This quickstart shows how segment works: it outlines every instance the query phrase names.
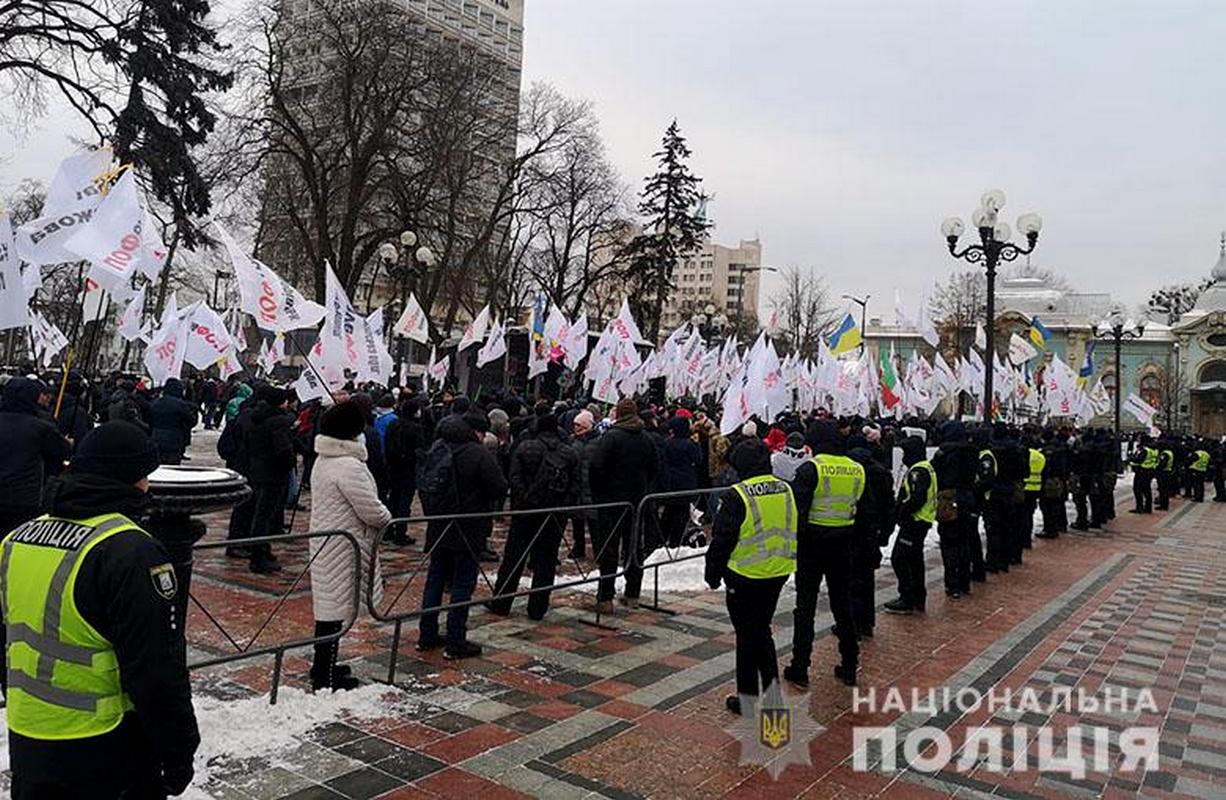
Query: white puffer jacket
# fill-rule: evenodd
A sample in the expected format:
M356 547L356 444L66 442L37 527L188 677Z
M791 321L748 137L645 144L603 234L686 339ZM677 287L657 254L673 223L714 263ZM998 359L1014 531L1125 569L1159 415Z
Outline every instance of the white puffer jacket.
M367 452L365 446L357 441L345 440L320 435L315 438L316 460L311 473L311 500L310 531L343 530L355 535L360 547L363 580L358 608L365 608L366 574L374 542L392 518L388 509L380 502L375 482L366 466ZM357 615L354 603L352 548L346 538L322 538L310 539L313 611L316 621L345 621ZM376 604L382 598L382 575L377 562L374 571Z

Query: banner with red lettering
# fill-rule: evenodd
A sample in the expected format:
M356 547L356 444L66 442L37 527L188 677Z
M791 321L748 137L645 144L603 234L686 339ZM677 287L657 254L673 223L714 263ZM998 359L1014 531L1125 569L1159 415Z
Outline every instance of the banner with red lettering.
M170 378L179 378L182 369L191 319L197 307L192 306L180 315L177 309L176 297L172 294L158 327L153 332L144 355L144 364L154 386L160 386Z
M21 274L19 257L17 257L10 218L7 213L0 212L0 330L27 327L32 321L29 310L29 297Z
M39 217L17 228L16 243L19 256L35 270L41 265L50 265L78 260L76 254L64 248L65 243L89 222L103 198L94 180L111 169L112 160L110 149L84 151L69 157L62 162L50 185Z
M118 330L121 336L127 341L133 341L140 337L142 330L142 322L146 290L146 285L142 287L128 304L120 320Z
M220 316L206 305L200 303L191 317L187 327L186 348L183 360L199 369L205 369L224 360L226 354L234 349L234 343Z
M282 332L316 326L325 316L325 307L306 299L290 284L282 279L270 268L246 254L238 244L218 222L214 221L214 225L235 269L240 292L240 308L253 316L259 328L274 332Z
M110 189L94 213L91 221L65 242L64 247L80 259L91 262L92 272L98 272L99 283L109 287L111 277L115 283L126 282L132 273L135 263L142 258L144 243L142 237L144 213L140 205L133 170L125 171Z

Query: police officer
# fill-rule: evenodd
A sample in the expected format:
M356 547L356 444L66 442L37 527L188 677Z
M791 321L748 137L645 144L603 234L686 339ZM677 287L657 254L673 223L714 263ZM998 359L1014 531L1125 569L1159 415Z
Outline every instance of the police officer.
M1065 436L1059 431L1049 430L1045 433L1043 450L1044 462L1041 496L1039 502L1043 525L1043 530L1035 536L1042 538L1057 538L1059 534L1066 531L1068 526L1066 504L1067 486L1069 471L1069 454Z
M954 599L970 593L970 537L978 537L974 484L978 463L978 455L974 447L968 442L963 422L949 421L941 428L942 441L932 460L939 490L937 497L937 529L942 559L946 594Z
M864 468L841 453L843 446L837 429L832 421L820 420L811 425L807 439L816 455L797 469L793 486L800 522L794 617L792 662L784 671L784 678L802 688L809 686L808 673L812 651L818 591L822 580L826 580L841 660L833 672L846 685L855 685L859 649L852 613L849 581L851 568L851 544L860 501L865 490L866 477Z
M1195 449L1189 455L1188 467L1192 492L1192 502L1204 502L1204 486L1208 473L1211 458L1209 453L1205 448L1202 442L1198 441Z
M1159 465L1159 451L1147 435L1142 435L1129 460L1134 473L1133 488L1135 507L1129 513L1144 514L1151 514L1153 509L1152 488L1153 476Z
M875 571L881 566L882 558L881 548L887 545L895 527L895 506L892 474L884 462L884 455L878 443L868 440L862 433L848 438L847 455L865 468L866 486L857 508L852 549L851 603L856 635L860 639L873 637L876 617L875 584Z
M1027 454L1027 474L1024 480L1023 487L1025 493L1024 518L1018 521L1021 546L1026 549L1032 549L1033 521L1042 493L1046 467L1046 457L1043 451L1039 449L1039 442L1036 436L1027 435L1025 443Z
M43 501L49 513L16 527L0 544L0 584L7 638L6 695L13 798L161 798L182 793L191 781L199 738L184 659L183 631L174 622L175 574L164 549L133 521L146 504L147 477L158 465L155 449L145 433L130 423L116 421L101 425L83 438L65 475L48 483Z
M778 668L771 624L782 588L796 568L798 513L791 486L772 475L770 452L763 442L751 438L735 446L728 461L741 479L724 493L712 527L712 541L706 553L705 580L713 590L726 583L726 604L736 635L736 674L737 694L726 698L726 706L731 713L741 714L741 697L756 697L778 681Z
M1164 436L1157 445L1159 451L1158 468L1156 472L1158 491L1158 497L1154 506L1155 510L1168 510L1170 499L1173 493L1177 491L1175 455L1173 444L1170 439Z
M925 611L926 593L924 574L923 544L927 533L936 519L937 476L932 464L926 459L924 440L911 435L900 442L904 464L908 467L899 488L896 505L899 528L891 556L891 562L899 583L899 597L885 604L883 610L895 614L908 614Z
M978 460L974 482L976 508L984 523L985 533L993 522L993 510L990 504L991 490L996 478L996 464L995 457L988 445L987 429L978 426L972 433L972 446L978 451ZM971 581L981 583L986 581L986 571L984 553L984 539L979 532L979 518L975 518L973 527L968 528L967 550Z

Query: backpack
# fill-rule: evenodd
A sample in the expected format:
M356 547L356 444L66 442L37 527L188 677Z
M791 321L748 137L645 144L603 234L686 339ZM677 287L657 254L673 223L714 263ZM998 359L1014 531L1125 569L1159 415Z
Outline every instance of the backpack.
M459 508L459 496L453 454L450 446L441 439L434 442L430 449L419 452L416 468L416 484L425 515L434 515L457 512Z
M216 449L218 454L228 466L241 469L245 468L245 443L238 429L237 419L226 423L216 444Z
M959 511L957 501L957 494L955 489L944 489L939 491L936 496L936 520L940 523L951 523L957 520L959 515Z
M527 507L549 508L567 500L570 495L573 464L568 452L560 447L545 445L546 449L531 483L527 486L522 500Z

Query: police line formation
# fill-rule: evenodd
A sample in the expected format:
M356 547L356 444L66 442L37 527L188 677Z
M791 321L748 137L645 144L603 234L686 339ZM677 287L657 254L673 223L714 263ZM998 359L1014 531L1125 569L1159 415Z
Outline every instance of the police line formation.
M948 598L964 603L976 585L1020 567L1033 539L1107 527L1115 512L1114 487L1123 469L1120 445L1104 430L828 416L824 411L780 414L771 424L755 418L725 436L710 408L688 401L658 406L625 397L612 408L580 401L528 404L513 391L497 391L483 405L443 391L429 401L411 389L352 388L296 406L293 393L267 384L168 381L157 396L119 376L92 385L73 375L58 419L51 419L52 386L28 376L7 379L0 408L0 471L6 488L0 507L7 534L0 555L7 660L4 672L14 796L122 797L124 791L179 793L190 783L197 735L184 656L184 632L175 625L176 575L161 545L142 529L149 474L161 463L180 463L201 411L207 428L224 425L217 449L255 490L230 518L228 555L263 573L280 569L270 546L250 547L243 540L280 532L309 485L311 529L352 531L368 557L380 535L401 548L415 545L405 524L417 495L425 515L428 564L416 648L459 660L481 654L466 632L481 560L501 561L489 614L509 615L525 563L533 572L526 613L537 621L547 614L566 527L571 530L569 557L597 560L597 611L612 613L616 574L625 574L624 605L638 605L645 556L659 546L706 545L705 580L713 589L723 585L736 640L736 694L726 701L730 712L779 678L771 622L785 582L795 579L791 658L781 677L799 687L809 686L818 593L825 580L838 641L837 681L855 685L861 643L875 631L874 575L888 542L899 591L883 608L893 614L923 614L927 605L922 544L935 525ZM1129 444L1137 514L1166 509L1174 496L1202 501L1207 479L1225 501L1221 446L1195 437L1141 436ZM358 613L350 551L335 538L312 541L311 579L317 635L336 633ZM309 677L316 690L352 689L359 682L338 659L338 641L317 644ZM490 551L493 518L508 501L513 514L501 554ZM615 509L667 491L636 533L631 516ZM893 474L894 449L901 451L902 474ZM1070 495L1077 513L1070 525L1065 512ZM1033 532L1035 507L1041 511L1042 529ZM449 605L444 630L437 609Z

